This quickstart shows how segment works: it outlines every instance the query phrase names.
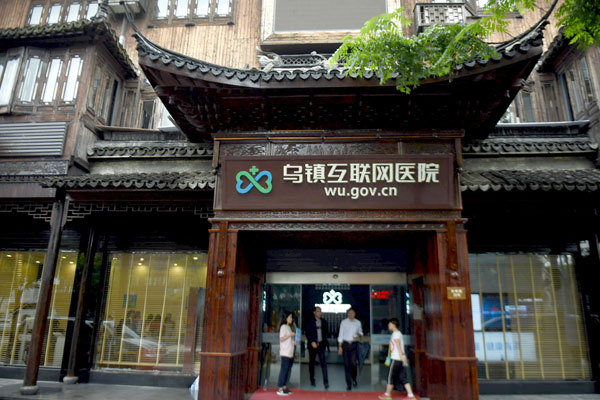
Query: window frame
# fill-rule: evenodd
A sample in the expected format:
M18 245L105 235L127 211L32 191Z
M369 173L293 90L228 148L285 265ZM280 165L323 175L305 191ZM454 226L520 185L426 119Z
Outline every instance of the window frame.
M560 121L562 117L560 107L558 102L559 100L556 91L556 86L554 80L543 80L541 83L542 94L545 101L546 107L544 107L546 116L546 121L551 122Z
M79 48L66 48L46 50L47 49L36 47L28 47L23 50L16 83L12 93L10 110L4 110L0 109L0 113L11 113L29 114L39 112L70 111L77 107L80 92L81 80L85 66L86 60L86 56L85 49ZM38 56L41 61L41 65L34 83L35 87L31 101L25 101L21 97L22 91L26 81L25 70L28 60L33 56ZM81 61L80 70L75 84L76 86L73 100L67 102L62 100L63 94L66 88L68 62L77 56ZM53 93L53 98L51 102L44 102L42 97L48 82L48 75L52 60L57 58L61 60L59 71L55 84L56 93Z
M137 106L139 99L138 93L139 95L138 80L128 80L123 85L121 98L122 100L122 105L118 116L119 126L128 127L133 127L137 126Z
M47 1L45 0L36 0L38 1L33 1L30 5L26 23L25 25L28 26L36 26L44 24L46 19L47 9L46 4L47 6ZM31 23L31 19L33 15L33 11L36 7L40 7L42 8L42 12L40 16L39 21L38 23L34 24Z
M199 0L165 0L167 3L167 10L166 17L158 17L158 2L161 0L153 0L152 19L152 23L157 26L168 25L179 25L192 26L198 24L232 24L235 10L235 0L229 0L229 15L216 15L219 0L208 0L209 11L206 16L196 14L197 7ZM188 1L187 13L185 16L177 17L176 12L179 1Z
M99 0L35 0L30 3L25 26L32 26L56 24L72 22L85 19L89 19L87 15L89 9L92 4L96 4L99 8ZM50 23L49 21L51 6L59 4L61 8L59 13L58 20L55 22ZM35 24L31 24L31 18L33 15L33 9L40 6L43 7L39 23ZM72 4L78 3L80 8L75 19L70 21L68 19L69 10Z
M63 62L62 66L64 69L63 73L59 77L59 84L62 84L62 88L59 93L57 90L57 95L60 93L60 97L57 96L58 101L61 105L72 105L77 104L79 91L81 86L81 79L85 65L85 55L83 52L75 51L69 51ZM76 77L75 86L72 100L68 101L64 100L64 95L67 88L71 63L75 58L79 58L79 71Z
M24 58L25 51L25 47L19 47L15 48L9 49L5 52L6 58L3 62L4 67L0 76L0 89L2 88L4 79L4 75L6 71L6 66L8 61L12 59L16 59L17 61L15 71L15 76L13 81L11 85L8 89L8 99L7 104L0 105L0 114L4 114L11 113L13 107L15 103L15 98L17 91L19 83L22 63Z
M586 55L582 55L577 61L581 75L582 86L584 94L584 103L588 103L596 100L596 97L594 83L594 79L592 75L592 71L589 67L590 63L588 63ZM587 78L585 77L587 72Z
M156 109L156 103L155 99L149 98L142 98L140 102L139 111L138 127L141 129L153 129L156 121L155 115ZM151 112L148 114L149 118L149 123L147 127L144 127L144 120L143 116L144 110L144 105L148 103L152 104Z
M522 104L522 115L524 122L536 122L534 105L533 96L533 92L524 91L521 96ZM526 97L528 100L527 102L525 101Z
M23 59L22 68L18 77L19 83L17 92L14 94L16 103L24 105L35 105L36 101L39 97L41 77L44 76L47 66L47 52L46 52L39 48L27 48L26 57ZM32 82L33 84L33 89L30 96L31 100L23 100L23 92L25 89L28 78L28 67L31 61L31 60L37 57L40 61L36 74Z

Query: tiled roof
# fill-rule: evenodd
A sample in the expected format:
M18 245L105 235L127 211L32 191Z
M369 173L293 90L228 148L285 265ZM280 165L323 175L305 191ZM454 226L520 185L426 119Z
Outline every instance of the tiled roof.
M329 69L322 65L311 68L275 68L271 70L239 69L216 65L163 48L147 39L138 31L134 34L138 42L139 64L169 112L190 142L201 142L212 139L211 134L227 132L280 132L296 130L327 131L351 130L462 131L468 138L485 137L497 122L519 89L514 83L525 78L534 67L542 51L542 34L546 21L542 21L531 30L512 41L497 47L498 56L487 60L479 60L459 65L451 80L447 77L427 80L408 95L396 90L395 78L382 85L374 72L368 72L361 77L347 74L347 69L337 68Z
M119 42L117 35L108 23L103 17L94 17L90 19L84 19L66 23L30 26L19 28L0 29L0 47L13 47L19 45L33 45L37 44L41 45L53 43L64 43L68 44L81 41L103 42L107 48L131 77L137 74L134 65L123 46Z
M547 51L541 56L537 70L540 72L552 72L554 69L553 65L565 47L566 48L569 44L569 40L565 37L564 32L564 27L561 27L558 34L555 37L549 46Z
M36 175L0 175L0 183L41 183L48 178L48 176Z
M600 169L582 169L580 170L505 170L483 171L463 171L460 175L460 188L462 192L472 192L525 191L536 191L541 192L554 191L597 192L600 187Z
M468 155L513 154L527 153L531 155L538 154L586 153L596 154L598 150L598 144L592 142L588 137L583 138L578 138L552 139L548 140L542 139L502 138L493 138L475 142L463 144L463 154Z
M557 138L576 138L587 137L587 132L589 128L590 120L580 120L576 121L539 122L511 123L498 123L490 133L489 138L497 137L522 138L540 138L544 139Z
M213 147L211 142L204 144L185 144L143 145L121 146L110 145L108 146L94 146L88 150L88 159L101 158L210 158L213 154Z
M47 179L44 185L48 187L71 189L143 189L166 190L204 189L209 190L214 189L216 180L215 175L208 172L200 173L150 173L93 175L71 176L66 176Z
M347 70L340 68L329 69L325 68L303 69L279 69L266 72L256 69L239 69L221 66L196 59L159 46L146 38L136 29L134 36L138 42L137 49L141 60L146 57L152 62L159 62L165 65L174 65L177 69L187 72L193 72L211 76L220 80L234 81L243 86L257 86L263 83L273 83L289 81L327 80L345 80ZM456 67L457 71L469 71L479 67L497 63L505 59L510 60L520 53L526 55L532 48L536 48L542 45L543 31L548 22L543 20L530 32L526 35L505 43L497 47L499 55L488 60L478 60L464 63ZM379 85L379 79L374 72L366 72L362 78L366 80L373 80L375 84ZM389 85L395 85L394 79L398 74L392 74ZM358 75L350 75L351 78L356 79Z

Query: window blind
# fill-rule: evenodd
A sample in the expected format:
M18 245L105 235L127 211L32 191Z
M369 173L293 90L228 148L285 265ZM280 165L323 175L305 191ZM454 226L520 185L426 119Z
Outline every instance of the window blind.
M574 271L574 260L571 254L470 254L469 259L476 354L480 379L530 380L590 379L590 363L586 337L584 329L582 309Z

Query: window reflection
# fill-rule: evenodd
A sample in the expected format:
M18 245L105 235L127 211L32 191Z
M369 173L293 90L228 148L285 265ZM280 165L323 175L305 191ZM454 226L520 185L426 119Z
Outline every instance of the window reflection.
M140 370L180 370L184 367L190 370L199 368L199 360L197 354L193 358L194 365L184 365L184 348L195 342L195 355L200 347L201 339L204 292L206 276L206 253L117 253L112 255L111 268L98 343L96 362L98 368L126 368ZM196 327L194 337L186 337L188 324L192 324Z
M480 377L484 379L590 379L590 363L583 323L583 316L575 277L573 256L569 254L552 255L544 254L471 254L469 259L472 297L472 305L475 336L475 347Z
M26 363L31 340L35 313L40 288L45 252L41 251L0 251L0 364L9 365L22 365ZM67 324L72 317L69 313L73 288L73 283L77 262L77 252L61 251L57 263L48 319L42 350L41 366L60 368L64 354Z

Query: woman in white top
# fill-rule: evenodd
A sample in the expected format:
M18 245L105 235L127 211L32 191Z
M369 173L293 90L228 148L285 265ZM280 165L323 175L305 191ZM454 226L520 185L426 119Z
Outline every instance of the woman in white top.
M278 382L279 389L277 392L278 395L286 396L292 394L287 387L287 383L290 376L292 366L294 361L295 343L294 337L296 335L292 328L294 325L294 314L291 312L285 312L283 320L280 327L280 345L281 367Z
M391 362L389 369L386 389L385 393L379 396L379 399L384 400L390 400L392 391L396 380L401 382L406 390L409 398L414 398L411 386L407 379L405 366L408 366L408 361L405 354L402 333L399 329L400 321L396 318L391 318L388 324L388 329L393 332L390 341L390 352Z

